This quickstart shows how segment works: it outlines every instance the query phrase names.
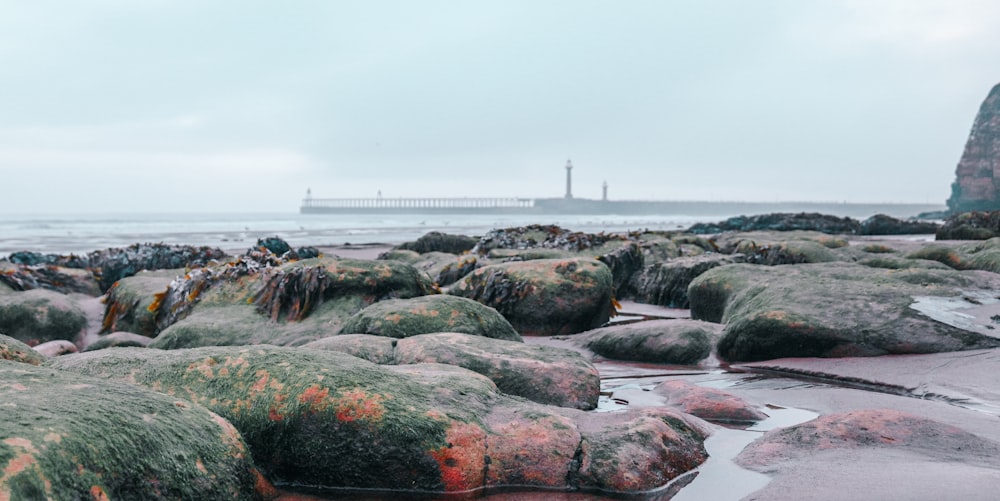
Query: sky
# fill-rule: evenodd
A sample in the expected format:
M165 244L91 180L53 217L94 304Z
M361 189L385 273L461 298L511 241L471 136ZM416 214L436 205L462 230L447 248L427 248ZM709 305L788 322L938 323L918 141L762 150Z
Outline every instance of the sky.
M362 1L0 0L0 214L140 212L295 212L308 188L316 198L363 197L563 196L566 159L573 160L573 193L578 198L600 198L604 180L611 199L944 203L975 114L992 86L1000 82L1000 2L993 0L738 0Z

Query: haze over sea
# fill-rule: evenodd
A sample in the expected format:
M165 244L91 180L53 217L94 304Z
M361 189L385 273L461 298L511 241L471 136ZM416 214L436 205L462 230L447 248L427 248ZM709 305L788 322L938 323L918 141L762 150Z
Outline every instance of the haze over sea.
M55 254L84 253L99 249L125 246L138 242L217 246L227 250L242 250L255 243L257 238L278 235L294 246L310 245L319 246L376 243L397 243L413 240L430 231L478 236L492 229L537 224L555 224L571 230L589 232L619 232L635 230L681 230L699 222L716 222L738 214L595 215L402 214L300 214L295 212L277 213L188 213L156 214L142 213L10 215L0 215L0 256L23 250ZM861 218L880 212L899 217L916 215L899 209L905 206L843 204L838 206L824 205L824 213Z

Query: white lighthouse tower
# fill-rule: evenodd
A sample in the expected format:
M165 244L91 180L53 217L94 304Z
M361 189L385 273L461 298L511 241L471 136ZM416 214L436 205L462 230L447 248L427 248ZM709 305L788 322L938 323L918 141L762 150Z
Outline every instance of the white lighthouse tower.
M573 167L569 158L565 167L566 171L566 188L565 199L573 199L572 190L572 177L571 172Z

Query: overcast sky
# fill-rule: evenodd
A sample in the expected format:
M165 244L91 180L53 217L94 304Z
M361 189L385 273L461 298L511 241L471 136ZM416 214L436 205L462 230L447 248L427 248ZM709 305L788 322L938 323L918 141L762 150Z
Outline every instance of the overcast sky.
M575 196L599 199L604 179L612 199L787 200L943 203L977 109L992 86L1000 81L1000 3L994 0L416 1L248 1L110 0L70 1L0 1L0 214L41 212L296 211L308 187L315 197L396 196L563 196L566 159L573 159Z

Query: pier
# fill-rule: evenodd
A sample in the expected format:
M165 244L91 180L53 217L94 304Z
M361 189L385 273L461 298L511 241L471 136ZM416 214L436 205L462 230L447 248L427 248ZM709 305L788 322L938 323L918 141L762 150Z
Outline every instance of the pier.
M531 212L535 205L535 199L517 198L396 198L313 198L309 196L303 200L300 213L319 213L396 212L453 213L462 212L485 213L522 213Z

